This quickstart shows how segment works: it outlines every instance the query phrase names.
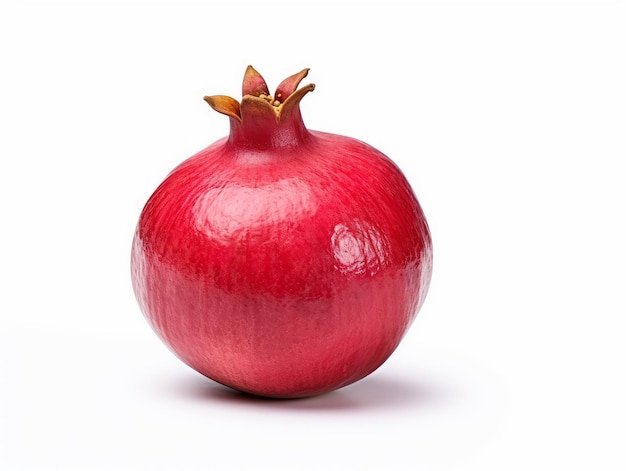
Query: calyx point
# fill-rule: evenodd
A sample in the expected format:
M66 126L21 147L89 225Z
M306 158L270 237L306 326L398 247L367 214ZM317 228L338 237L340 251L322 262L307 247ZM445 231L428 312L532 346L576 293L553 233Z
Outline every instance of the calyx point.
M307 76L310 69L306 68L301 71L288 77L279 84L273 96L271 95L264 79L250 64L246 70L243 78L241 103L232 97L223 95L205 96L204 100L216 111L243 123L247 115L270 114L279 122L281 118L289 115L297 108L301 99L309 92L315 89L315 84L309 84L299 89L297 88L303 78Z

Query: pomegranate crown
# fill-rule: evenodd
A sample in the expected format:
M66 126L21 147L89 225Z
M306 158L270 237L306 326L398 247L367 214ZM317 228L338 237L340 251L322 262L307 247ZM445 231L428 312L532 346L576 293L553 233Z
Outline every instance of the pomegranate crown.
M214 110L226 115L241 123L256 116L273 116L277 123L290 116L295 112L299 112L299 103L305 94L315 89L315 84L309 84L299 89L297 88L303 78L307 76L309 69L307 68L287 78L280 83L272 97L264 79L250 64L246 69L243 80L241 103L232 97L223 95L205 96L204 99Z

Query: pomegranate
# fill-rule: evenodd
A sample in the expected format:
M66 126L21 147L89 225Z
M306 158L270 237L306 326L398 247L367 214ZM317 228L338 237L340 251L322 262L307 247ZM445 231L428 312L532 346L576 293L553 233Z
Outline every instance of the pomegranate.
M300 101L315 88L313 83L297 89L308 68L282 81L272 96L263 77L250 66L244 74L242 103L228 96L204 97L213 109L230 117L230 134L180 164L166 178L148 200L140 216L133 241L131 261L133 287L140 306L151 327L183 362L207 377L237 390L269 397L305 397L330 391L357 381L376 370L395 350L423 303L430 282L432 266L432 244L427 222L411 187L397 166L384 154L357 139L306 129L301 116Z

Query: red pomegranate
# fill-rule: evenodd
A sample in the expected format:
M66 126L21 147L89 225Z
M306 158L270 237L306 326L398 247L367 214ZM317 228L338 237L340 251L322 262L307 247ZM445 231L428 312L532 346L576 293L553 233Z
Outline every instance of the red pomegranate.
M250 66L244 75L242 103L228 96L204 97L213 109L230 117L230 135L212 144L175 168L147 201L137 225L131 257L133 287L144 316L166 345L184 362L207 377L238 390L269 397L304 397L327 392L354 382L373 372L392 354L413 321L426 296L432 271L432 244L427 222L411 187L397 166L384 154L357 139L306 129L300 113L300 100L315 87L311 84L297 89L308 69L283 80L272 97L263 78Z

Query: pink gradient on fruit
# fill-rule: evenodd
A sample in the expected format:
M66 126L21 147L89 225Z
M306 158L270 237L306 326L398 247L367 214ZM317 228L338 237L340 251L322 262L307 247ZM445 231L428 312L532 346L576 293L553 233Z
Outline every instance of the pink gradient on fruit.
M363 142L343 136L306 130L298 104L313 85L296 90L307 69L287 79L277 88L281 98L270 97L263 79L249 66L242 88L260 96L245 95L241 104L228 96L205 97L212 107L230 117L231 135L209 146L174 169L151 196L141 214L133 242L131 260L133 285L140 307L155 332L182 361L213 380L242 391L270 397L303 397L327 392L363 378L379 367L394 351L414 319L426 296L432 271L432 246L426 219L406 178L388 157Z

